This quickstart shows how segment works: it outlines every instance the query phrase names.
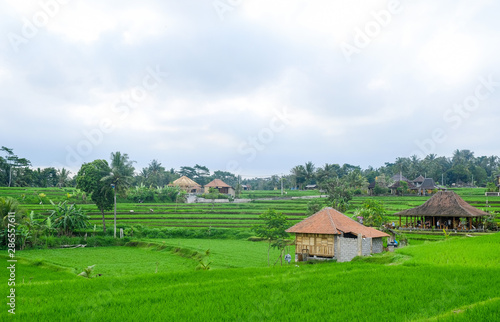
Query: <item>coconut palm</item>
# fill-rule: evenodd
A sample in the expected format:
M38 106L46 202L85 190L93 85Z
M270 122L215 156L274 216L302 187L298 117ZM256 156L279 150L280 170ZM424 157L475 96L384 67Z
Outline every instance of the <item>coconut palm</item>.
M133 180L134 169L133 165L134 161L130 161L127 154L122 154L119 152L111 153L111 169L110 173L102 178L101 180L107 184L111 185L114 190L114 236L116 239L116 196L117 192L120 196L125 196L127 191L131 184L132 178Z
M57 170L57 186L61 188L61 187L65 187L68 186L70 179L70 173L72 173L64 168L60 169L62 170Z

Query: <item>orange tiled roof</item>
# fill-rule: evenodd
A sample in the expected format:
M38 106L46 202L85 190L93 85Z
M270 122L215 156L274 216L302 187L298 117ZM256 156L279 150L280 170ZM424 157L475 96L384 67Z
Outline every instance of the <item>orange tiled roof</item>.
M339 212L333 208L327 207L298 223L287 230L287 232L292 233L328 234L332 234L351 233L355 235L362 234L363 237L375 238L376 237L389 237L389 235L373 228L365 226Z

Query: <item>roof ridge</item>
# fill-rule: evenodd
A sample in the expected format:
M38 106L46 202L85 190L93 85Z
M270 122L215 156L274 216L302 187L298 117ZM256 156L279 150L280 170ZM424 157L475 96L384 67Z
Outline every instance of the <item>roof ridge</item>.
M474 217L476 215L473 213L463 205L462 204L457 198L458 194L454 193L451 195L453 196L453 200L457 203L460 208L462 209L468 214ZM469 204L467 203L462 199L468 206Z
M333 210L333 208L329 208L329 210L327 207L326 211L327 209L327 214L331 224L332 224L332 228L333 227L335 232L338 232L339 231L336 226L334 222L332 216L331 218L330 210Z

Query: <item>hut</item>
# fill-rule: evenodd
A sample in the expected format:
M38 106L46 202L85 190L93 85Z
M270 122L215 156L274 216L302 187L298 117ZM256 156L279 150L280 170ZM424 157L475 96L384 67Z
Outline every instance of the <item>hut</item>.
M434 228L441 229L468 230L482 230L482 217L490 214L470 205L453 191L439 191L423 204L414 208L401 211L394 214L395 216L399 216L399 226L403 229L430 229ZM406 217L405 224L402 223L402 217Z
M349 261L356 256L364 256L374 253L379 253L383 251L383 244L382 237L389 237L389 235L373 228L367 227L341 213L333 208L327 207L298 223L287 230L287 232L295 234L295 240L296 252L299 261L310 258L335 259L339 262Z
M500 189L500 175L497 175L496 178L496 183L497 187L499 187Z
M420 176L419 176L412 181L412 182L417 188L421 186L425 179L421 174Z
M431 194L437 191L438 190L442 190L444 189L436 185L434 179L430 178L425 178L421 185L417 188L418 194L421 195Z
M201 193L202 191L202 187L194 181L186 176L183 176L178 179L174 181L169 185L172 186L177 186L181 189L189 193Z
M305 190L313 190L318 188L319 187L315 184L310 184L305 186Z
M374 189L376 185L376 181L372 181L374 182L369 183L368 188L368 195L374 195Z
M413 190L417 189L413 184L413 183L409 181L407 179L405 180L401 180L397 181L388 188L391 190L391 194L398 194L398 189L402 184L400 183L405 182L406 182L408 186L408 190Z
M218 190L220 194L226 194L230 195L234 197L235 196L235 192L234 188L219 179L214 179L209 183L204 186L204 189L205 193L209 193L209 188L214 188Z

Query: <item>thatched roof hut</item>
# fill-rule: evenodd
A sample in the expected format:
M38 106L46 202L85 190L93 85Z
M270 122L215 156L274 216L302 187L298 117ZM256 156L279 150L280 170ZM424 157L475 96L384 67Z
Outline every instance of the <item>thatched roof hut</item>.
M370 227L365 226L332 208L327 207L289 228L286 232L294 233L296 237L295 241L296 253L300 254L307 257L311 256L325 258L335 258L339 261L349 261L356 256L382 252L383 246L382 237L389 237L389 235Z
M425 178L421 175L419 176L412 181L414 185L419 186L424 182Z
M432 197L423 204L414 208L401 211L393 214L400 217L400 227L401 225L401 217L411 218L410 222L411 228L430 228L431 224L439 228L446 228L455 229L460 228L460 218L466 218L469 228L472 229L472 224L475 218L476 225L480 222L476 219L490 214L470 205L453 191L439 191Z
M171 186L177 186L186 191L186 192L193 193L201 192L201 185L197 184L194 180L191 179L186 176L183 176L178 179L172 182Z

